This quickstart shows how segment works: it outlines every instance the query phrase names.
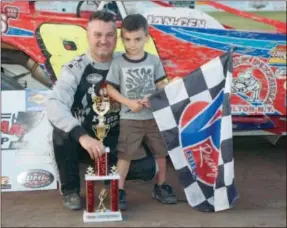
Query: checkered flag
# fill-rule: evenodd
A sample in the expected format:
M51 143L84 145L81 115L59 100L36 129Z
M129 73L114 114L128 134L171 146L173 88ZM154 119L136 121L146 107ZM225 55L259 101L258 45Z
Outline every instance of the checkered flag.
M218 211L228 209L231 207L238 197L234 181L234 167L231 112L230 103L230 99L232 76L232 52L228 52L220 56L213 59L182 79L177 80L169 84L162 90L156 93L150 97L150 101L153 111L154 116L164 141L169 154L185 192L189 204L193 207L201 211Z

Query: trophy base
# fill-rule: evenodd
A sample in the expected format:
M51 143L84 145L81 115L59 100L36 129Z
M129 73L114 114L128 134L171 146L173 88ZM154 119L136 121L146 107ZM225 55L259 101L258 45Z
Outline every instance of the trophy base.
M120 211L111 212L113 211L99 212L88 212L85 210L83 214L83 220L85 223L90 222L100 222L117 221L123 221L122 216Z
M86 173L85 178L85 180L88 181L97 181L112 180L119 180L120 178L121 177L117 174L104 176L92 175L87 175Z

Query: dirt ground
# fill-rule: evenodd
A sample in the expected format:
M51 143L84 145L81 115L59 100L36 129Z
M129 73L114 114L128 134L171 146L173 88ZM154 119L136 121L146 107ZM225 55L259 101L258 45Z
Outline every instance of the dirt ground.
M2 227L103 227L107 226L130 227L152 227L156 226L169 227L214 227L218 226L233 227L251 227L286 226L286 150L287 146L286 137L280 140L277 146L275 147L262 138L256 137L235 137L234 142L236 183L240 198L233 209L215 213L204 213L191 208L185 200L184 193L175 176L172 165L169 165L168 176L168 182L173 185L177 193L179 199L179 203L175 205L163 205L151 199L151 192L152 182L132 181L128 182L127 187L129 209L122 213L124 220L120 222L92 223L83 223L82 215L84 211L70 211L62 207L61 201L61 197L58 190L26 192L2 193ZM83 174L86 167L82 167ZM85 192L84 185L81 192Z

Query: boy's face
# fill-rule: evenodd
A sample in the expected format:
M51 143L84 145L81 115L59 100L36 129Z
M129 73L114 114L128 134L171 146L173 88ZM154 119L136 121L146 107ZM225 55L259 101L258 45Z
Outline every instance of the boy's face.
M135 31L128 31L124 29L122 29L122 33L121 34L123 43L125 47L127 53L134 56L137 55L143 54L144 50L144 46L146 42L147 42L149 37L145 32L143 29L142 29Z

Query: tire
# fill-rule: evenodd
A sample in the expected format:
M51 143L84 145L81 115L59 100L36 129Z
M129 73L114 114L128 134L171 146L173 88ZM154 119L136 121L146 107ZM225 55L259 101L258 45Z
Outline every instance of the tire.
M156 175L157 171L157 167L156 162L152 154L146 145L144 145L145 151L146 149L147 156L141 159L131 161L129 170L127 175L126 180L138 180L149 181L154 179ZM116 150L112 150L109 154L109 158L110 166L116 165L118 159Z
M126 180L140 180L149 181L154 179L156 174L156 162L153 156L149 155L144 158L139 160L134 160L131 162L128 174L126 178Z
M25 89L18 81L13 78L6 75L5 74L4 72L1 72L1 90L23 90Z
M20 65L27 69L27 70L31 72L31 78L36 81L40 83L44 87L48 89L51 89L53 84L51 80L47 78L45 74L38 63L37 64L34 60L24 53L18 50L14 50L8 49L3 48L2 50L1 48L1 63L4 64L11 64Z
M29 59L29 57L21 51L17 50L5 49L1 49L1 63L4 64L15 64L19 65L26 66Z

